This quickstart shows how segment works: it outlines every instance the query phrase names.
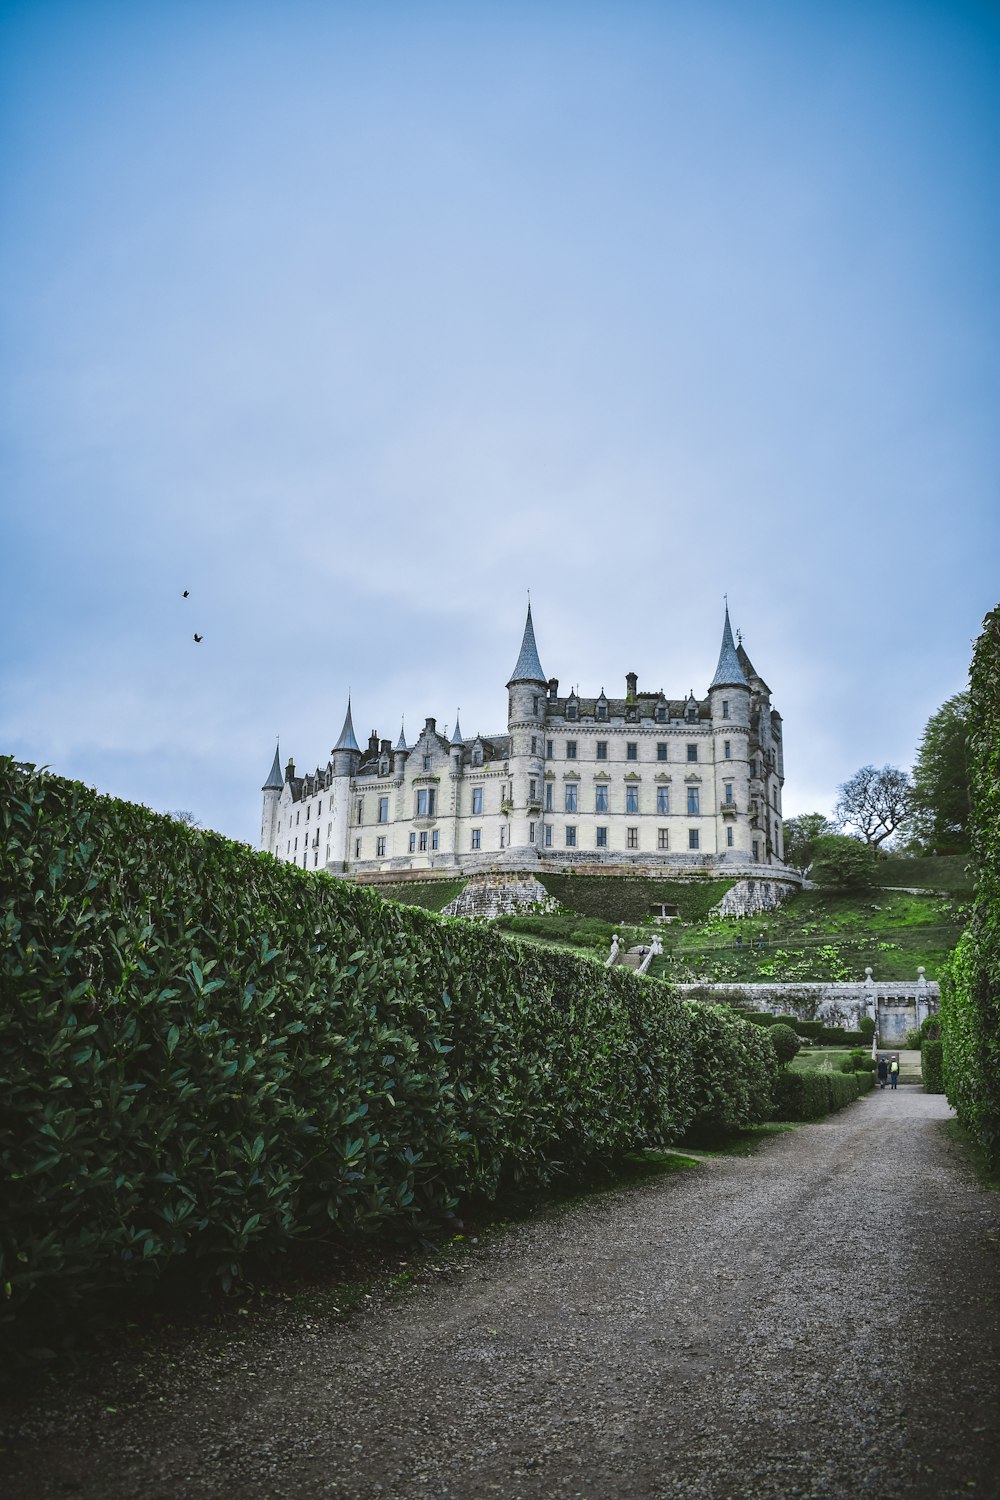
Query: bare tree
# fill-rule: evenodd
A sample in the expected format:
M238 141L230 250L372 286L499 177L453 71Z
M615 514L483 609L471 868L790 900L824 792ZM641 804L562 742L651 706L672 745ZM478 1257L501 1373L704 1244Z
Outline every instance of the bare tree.
M887 764L879 769L870 764L858 770L847 782L840 786L835 816L837 827L853 829L869 845L876 848L906 821L912 810L913 788L907 773Z

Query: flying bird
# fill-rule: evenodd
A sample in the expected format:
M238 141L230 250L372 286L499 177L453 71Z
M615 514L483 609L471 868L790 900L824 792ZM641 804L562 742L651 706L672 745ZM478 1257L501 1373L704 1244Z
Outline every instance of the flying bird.
M193 638L196 643L200 643L203 639L202 635L195 633Z
M189 596L189 591L185 589L183 592L182 597L184 598L188 598Z

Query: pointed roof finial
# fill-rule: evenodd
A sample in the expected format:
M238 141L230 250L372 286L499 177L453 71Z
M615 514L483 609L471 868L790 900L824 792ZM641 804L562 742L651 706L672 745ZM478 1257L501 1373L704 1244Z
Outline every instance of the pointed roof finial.
M545 686L547 680L540 664L534 635L530 601L529 603L520 653L512 675L507 685L509 687L516 682L537 682Z
M464 742L460 727L459 719L460 707L456 712L456 721L454 731L451 737L450 743L454 746L463 744Z
M360 748L356 740L352 721L350 693L349 693L346 715L340 736L333 748L333 752L342 751L349 751L360 752Z
M747 680L736 651L728 611L728 602L726 600L724 627L721 649L715 675L709 687L709 691L715 688L725 686L748 686Z
M266 791L274 789L280 790L284 784L284 777L281 769L279 747L276 740L276 750L270 771L262 790Z
M406 743L404 730L405 720L401 719L401 726L400 735L395 748L395 752L407 752L409 748Z

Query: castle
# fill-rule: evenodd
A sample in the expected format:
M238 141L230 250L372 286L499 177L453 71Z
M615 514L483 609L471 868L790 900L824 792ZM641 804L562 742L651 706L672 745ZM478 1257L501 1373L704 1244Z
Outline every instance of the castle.
M418 870L472 873L501 869L650 870L680 874L763 874L763 866L782 866L781 788L784 780L781 717L770 705L770 690L733 636L727 608L718 663L705 697L669 698L662 692L638 691L636 673L627 673L625 697L560 695L558 679L547 679L540 664L529 604L520 652L509 681L507 734L464 740L458 723L448 739L429 717L413 746L372 735L364 751L356 742L349 699L343 727L326 767L299 777L291 760L282 774L278 750L263 790L261 849L302 867L362 878Z

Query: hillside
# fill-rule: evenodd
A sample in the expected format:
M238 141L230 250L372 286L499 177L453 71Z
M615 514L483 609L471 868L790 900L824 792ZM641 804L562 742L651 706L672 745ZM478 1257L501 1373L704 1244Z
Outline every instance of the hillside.
M652 967L653 974L682 981L826 981L862 979L868 965L878 980L913 979L921 965L930 979L937 979L964 926L964 899L972 892L965 856L918 860L892 859L879 866L885 885L868 893L850 894L812 889L799 893L774 913L746 920L720 919L710 914L729 884L721 881L689 882L580 876L542 876L542 882L564 909L555 915L505 918L501 928L529 940L606 954L614 931L627 942L646 941L654 931L661 937L665 954ZM654 923L651 911L660 904L677 912L675 921Z

